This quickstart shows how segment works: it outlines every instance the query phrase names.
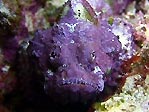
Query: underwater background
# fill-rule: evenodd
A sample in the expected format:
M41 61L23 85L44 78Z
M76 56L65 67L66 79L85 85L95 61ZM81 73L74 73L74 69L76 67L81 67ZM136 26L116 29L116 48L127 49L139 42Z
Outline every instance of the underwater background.
M38 0L0 0L0 112L149 112L149 9L149 0Z

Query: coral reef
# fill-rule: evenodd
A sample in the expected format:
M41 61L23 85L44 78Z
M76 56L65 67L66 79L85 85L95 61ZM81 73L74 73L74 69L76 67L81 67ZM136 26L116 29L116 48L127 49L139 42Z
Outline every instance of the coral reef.
M94 102L98 101L100 102L95 104L95 111L103 111L103 112L119 110L120 111L127 111L128 106L133 111L148 111L148 92L149 54L149 46L148 48L149 36L148 13L149 2L146 0L137 1L133 0L112 0L59 0L43 0L39 1L33 0L14 0L10 2L9 0L0 0L0 111L37 111L69 111L86 111ZM94 111L91 108L87 111ZM132 104L133 101L136 105Z

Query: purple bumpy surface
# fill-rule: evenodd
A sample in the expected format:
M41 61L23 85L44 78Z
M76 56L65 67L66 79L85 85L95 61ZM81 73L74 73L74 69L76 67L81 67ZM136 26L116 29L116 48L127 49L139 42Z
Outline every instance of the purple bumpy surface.
M55 100L62 103L82 101L80 102L93 101L98 99L102 99L103 94L105 94L105 86L113 88L114 87L118 87L116 80L122 76L122 72L120 67L123 61L129 58L133 55L135 47L134 46L132 35L133 32L131 26L119 19L114 19L113 24L109 24L107 19L101 20L99 24L95 24L91 22L77 19L74 17L74 13L72 9L70 9L65 17L61 19L61 21L50 29L42 31L38 31L35 36L33 40L31 40L28 50L27 49L28 53L31 57L35 64L44 76L45 78L44 86L45 92Z

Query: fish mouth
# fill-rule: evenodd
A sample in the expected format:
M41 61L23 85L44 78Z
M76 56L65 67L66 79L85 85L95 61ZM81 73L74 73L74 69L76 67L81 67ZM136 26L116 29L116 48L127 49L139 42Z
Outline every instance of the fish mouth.
M79 87L78 88L81 86L84 87L82 86L86 87L91 88L96 92L99 93L104 90L103 89L103 88L101 84L96 84L98 83L90 82L82 79L78 79L76 78L74 79L66 79L60 80L59 79L58 84L60 87L67 86L71 86L75 85Z

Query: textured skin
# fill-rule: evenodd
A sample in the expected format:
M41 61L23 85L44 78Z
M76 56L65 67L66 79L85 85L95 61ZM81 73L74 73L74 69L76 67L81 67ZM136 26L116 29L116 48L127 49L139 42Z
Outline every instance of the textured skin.
M24 102L30 102L33 104L41 105L41 102L45 102L41 106L49 106L52 100L61 104L84 103L84 104L91 103L98 100L102 101L114 93L124 81L120 81L121 77L123 77L123 72L121 68L122 63L133 55L134 44L132 35L133 31L130 25L124 22L120 19L113 18L113 23L109 24L107 18L96 18L97 22L93 22L75 18L76 17L70 4L69 9L67 14L61 18L59 22L49 29L44 30L40 30L36 32L34 38L21 44L21 48L18 53L15 67L16 67L18 82L17 87L19 92L23 97ZM120 40L125 40L125 43L124 43ZM91 11L88 13L92 13L92 9Z
M112 26L108 24L107 20L102 20L100 24L96 25L90 22L74 19L74 14L71 9L66 16L60 21L60 23L54 26L50 29L43 31L38 31L35 36L35 37L30 43L28 51L33 61L35 58L35 64L39 66L38 70L39 69L45 78L44 88L47 94L59 102L65 103L72 102L79 102L94 101L97 99L103 99L99 97L104 95L104 83L108 87L115 88L111 91L115 91L118 86L116 80L117 80L119 76L122 76L122 72L120 67L122 63L123 59L120 59L121 55L119 55L127 50L122 48L122 45L117 36L112 31Z
M26 22L24 16L29 14L30 12L37 13L37 9L41 6L33 0L33 4L21 9L20 12L22 16L19 23L13 23L19 25L16 29L16 34L7 22L7 16L0 14L2 16L0 20L2 24L2 28L0 32L1 37L0 41L2 54L0 77L0 89L5 93L12 91L8 96L9 101L13 104L22 111L22 106L26 112L26 107L31 107L40 112L39 108L43 111L50 108L56 109L61 107L57 103L63 104L62 108L67 107L73 110L72 107L75 109L84 110L81 104L84 103L85 108L89 106L93 102L97 100L103 101L104 100L115 92L125 81L121 80L124 74L121 69L121 65L134 54L134 45L132 33L133 33L132 27L120 19L113 18L113 23L111 19L109 25L109 16L113 16L111 8L104 0L71 0L65 5L70 5L65 9L69 8L68 14L63 16L58 23L54 25L51 29L43 30L39 30L35 35L33 39L28 42L28 38L24 38L30 36L26 25L30 21ZM36 28L32 28L35 30L44 27L39 23L37 22L40 17L35 14L32 19L36 19L32 21ZM120 7L117 9L123 9L113 12L116 14L122 13L124 8ZM84 8L77 9L81 3ZM54 107L52 100L56 101L56 107ZM75 16L74 10L78 12ZM80 17L78 13L83 13ZM18 102L16 105L16 100L20 100ZM19 46L22 48L18 51ZM121 7L122 4L117 4ZM15 89L12 88L15 84ZM124 5L126 8L128 4ZM12 24L13 27L17 26Z

